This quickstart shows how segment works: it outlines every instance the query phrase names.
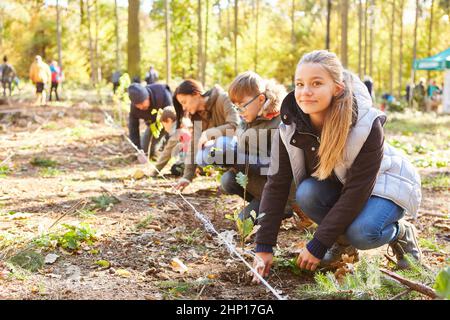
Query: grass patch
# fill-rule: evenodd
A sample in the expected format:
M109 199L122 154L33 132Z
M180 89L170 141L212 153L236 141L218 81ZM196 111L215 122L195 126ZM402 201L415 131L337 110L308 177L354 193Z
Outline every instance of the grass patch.
M447 173L442 173L435 175L431 176L427 176L422 179L422 186L425 187L435 189L446 189L450 188L450 173L446 172Z
M3 165L1 166L0 167L0 178L4 178L11 173L10 167L7 165Z
M146 217L137 224L136 225L136 229L142 229L147 227L153 220L154 219L152 215L149 215Z
M444 249L445 248L437 243L435 238L433 239L419 238L419 246L423 248L425 248L431 250L435 252L440 252L444 250Z
M44 266L44 257L39 253L38 253L34 251L28 250L26 251L20 252L9 259L8 262L23 269L33 272L35 272L40 269Z
M48 168L53 168L57 166L58 164L57 162L51 159L38 157L34 157L30 162L30 164L37 167Z
M110 196L105 194L100 195L102 196L90 198L92 199L93 204L92 209L107 210L109 210L113 205L118 203L119 201L113 197Z
M34 244L40 247L50 248L54 248L58 246L64 249L74 251L79 249L82 244L91 245L97 240L96 233L90 226L91 225L82 222L79 226L75 226L66 224L61 225L66 229L61 233L52 233L44 235L38 238L33 241Z
M46 168L43 168L39 170L39 175L46 178L50 177L54 177L60 175L61 175L62 171L58 169L50 167Z
M368 260L363 257L359 263L355 264L353 273L348 273L338 280L332 272L323 273L319 272L314 275L315 284L300 285L296 292L300 299L340 299L363 300L383 300L388 299L404 291L405 287L387 276L383 275L379 269L380 259ZM412 266L410 270L395 271L396 273L408 279L430 285L434 283L435 275L422 267L411 258L409 258L410 265ZM419 297L419 293L413 291L399 298L407 300Z
M207 279L200 279L192 282L180 281L162 281L157 284L159 288L163 291L163 295L164 299L183 299L191 297L192 298L195 294L196 296L198 291L204 286L209 285L211 281Z

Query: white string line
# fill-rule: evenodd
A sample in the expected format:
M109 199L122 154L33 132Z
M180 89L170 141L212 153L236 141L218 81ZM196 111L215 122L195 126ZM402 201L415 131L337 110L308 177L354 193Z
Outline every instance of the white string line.
M183 195L180 191L176 189L174 184L170 181L151 163L148 160L145 164L149 165L158 172L159 176L161 176L164 180L168 182L176 194L178 194L182 199L194 212L196 217L202 222L206 230L210 233L214 233L224 245L225 245L229 252L235 254L252 272L261 282L264 285L272 292L277 299L282 300L286 300L286 298L281 296L244 258L236 249L235 245L227 241L214 227L210 220L196 209ZM128 143L139 153L144 152L138 148L130 139L125 133L123 128L116 124L112 118L107 112L102 110L104 114L106 119L106 123L120 130Z

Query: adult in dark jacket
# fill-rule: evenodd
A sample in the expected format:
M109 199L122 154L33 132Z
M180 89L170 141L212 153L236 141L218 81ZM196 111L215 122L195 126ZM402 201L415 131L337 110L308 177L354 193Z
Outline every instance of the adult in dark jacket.
M129 117L129 130L130 138L135 145L146 153L149 153L150 158L155 157L156 147L159 142L167 133L162 130L158 137L153 136L151 132L150 125L156 122L158 110L172 105L172 95L169 86L164 84L152 84L145 87L137 83L133 83L128 87L128 92L131 103ZM144 120L147 126L147 128L141 140L139 127L140 119Z

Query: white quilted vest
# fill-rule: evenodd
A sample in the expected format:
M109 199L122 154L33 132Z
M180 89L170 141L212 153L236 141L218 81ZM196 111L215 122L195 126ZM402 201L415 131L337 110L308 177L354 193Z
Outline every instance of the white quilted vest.
M392 201L404 209L414 217L416 217L421 199L421 181L418 173L406 157L400 152L392 146L385 142L384 145L384 153L381 165L372 194ZM334 168L335 174L343 184L346 180L347 171L352 165L368 137L372 128L373 123L376 118L380 117L384 124L386 117L384 113L372 107L372 101L367 89L357 76L353 76L353 91L357 101L358 109L358 118L356 123L350 132L346 144L344 154L344 160ZM293 121L290 125L280 123L280 136L289 154L293 174L296 185L299 185L306 175L303 150L290 144L291 138L295 132L296 126Z

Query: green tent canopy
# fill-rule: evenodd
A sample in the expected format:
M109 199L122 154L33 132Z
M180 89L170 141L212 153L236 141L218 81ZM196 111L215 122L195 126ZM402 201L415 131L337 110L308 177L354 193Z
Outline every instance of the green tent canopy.
M414 69L417 70L441 70L450 69L450 46L448 49L433 56L418 60L415 60L414 65Z

